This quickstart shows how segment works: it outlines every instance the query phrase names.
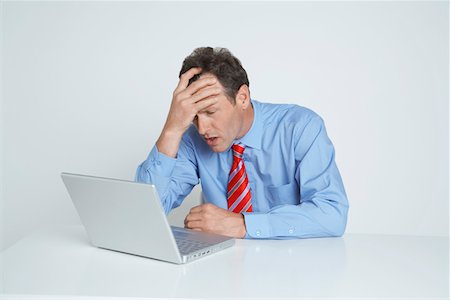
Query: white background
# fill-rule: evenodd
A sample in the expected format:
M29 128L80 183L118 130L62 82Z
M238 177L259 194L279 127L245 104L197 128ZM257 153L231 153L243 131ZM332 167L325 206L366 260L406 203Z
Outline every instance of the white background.
M60 172L64 171L133 180L136 166L146 158L164 123L182 61L196 46L226 46L241 60L249 75L252 98L265 102L294 103L311 108L324 118L328 133L336 148L336 160L345 184L350 204L347 232L442 236L448 236L449 184L449 106L449 16L448 2L303 2L274 3L164 2L4 2L2 9L2 70L1 133L1 224L3 228L3 249L38 227L80 222L60 177Z

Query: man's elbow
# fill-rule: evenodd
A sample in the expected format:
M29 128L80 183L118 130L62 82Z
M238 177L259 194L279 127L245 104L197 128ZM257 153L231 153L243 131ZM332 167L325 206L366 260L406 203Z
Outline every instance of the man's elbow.
M347 221L348 209L348 205L343 206L341 205L334 210L334 214L330 217L330 221L332 221L328 223L327 230L329 236L332 237L340 237L344 235L346 229Z
M148 171L143 167L144 163L140 164L142 165L139 165L135 173L135 177L134 180L135 182L146 183L150 183L150 177Z
M346 222L344 223L339 225L335 227L333 231L331 232L330 236L335 237L340 237L344 235L346 228Z

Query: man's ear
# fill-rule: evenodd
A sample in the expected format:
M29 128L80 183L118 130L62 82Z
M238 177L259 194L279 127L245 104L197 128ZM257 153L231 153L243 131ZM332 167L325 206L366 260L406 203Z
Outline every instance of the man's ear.
M250 104L250 93L248 85L242 84L237 93L235 98L236 104L240 105L243 109L246 109Z

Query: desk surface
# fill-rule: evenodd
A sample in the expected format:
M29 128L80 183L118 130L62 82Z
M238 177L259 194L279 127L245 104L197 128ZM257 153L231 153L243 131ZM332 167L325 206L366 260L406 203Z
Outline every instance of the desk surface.
M348 234L341 238L332 238L289 240L238 240L234 247L186 265L177 265L96 248L91 246L82 227L74 226L39 231L23 239L3 252L3 293L7 295L28 295L116 297L181 297L185 298L214 297L290 298L317 297L415 297L428 298L435 297L448 298L449 238L376 235L358 235Z

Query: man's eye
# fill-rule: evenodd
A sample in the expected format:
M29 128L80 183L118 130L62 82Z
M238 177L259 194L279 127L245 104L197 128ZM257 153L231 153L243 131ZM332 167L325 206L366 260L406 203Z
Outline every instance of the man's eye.
M215 113L215 111L207 111L206 113L207 115L211 115Z

